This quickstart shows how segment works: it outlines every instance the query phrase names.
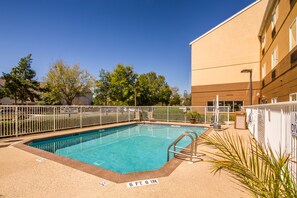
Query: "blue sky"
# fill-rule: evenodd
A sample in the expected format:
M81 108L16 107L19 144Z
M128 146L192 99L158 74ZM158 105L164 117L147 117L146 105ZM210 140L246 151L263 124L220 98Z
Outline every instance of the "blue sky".
M160 75L164 75L170 86L178 86L181 92L186 89L190 92L190 42L225 20L250 4L255 0L217 0L213 1L199 0L18 0L0 0L0 72L9 72L12 67L16 66L20 58L32 53L33 59L32 68L36 71L38 80L42 81L52 64L61 59L66 63L72 65L79 62L81 69L88 70L91 75L98 77L100 69L112 71L117 64L132 65L138 74L154 71Z

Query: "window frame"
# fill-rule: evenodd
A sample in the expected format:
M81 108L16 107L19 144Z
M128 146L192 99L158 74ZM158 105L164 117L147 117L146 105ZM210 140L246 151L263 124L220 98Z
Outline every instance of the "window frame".
M289 51L291 51L297 44L297 17L296 17L291 24L289 28ZM291 34L292 30L292 27L295 22L295 46L292 46L292 32Z
M278 47L276 46L273 50L271 56L271 69L272 71L274 67L275 68L278 63Z
M297 101L297 92L293 93L290 93L289 96L289 100L290 102ZM295 96L295 100L292 100L292 96Z
M207 112L214 112L214 100L212 101L208 101L206 102L207 106ZM212 106L211 104L212 102ZM212 107L213 107L213 108L212 109Z
M262 65L261 69L262 79L264 79L267 74L266 71L266 62ZM265 71L263 75L263 69Z
M245 106L244 105L244 101L242 100L243 101L239 100L235 100L237 101L233 101L233 106L234 112L236 112L235 109L235 103L241 102L242 104L238 110L239 111L241 111L241 107Z
M244 106L244 101L238 100L225 100L227 101L223 100L225 101L219 101L219 107L222 106L227 106L229 105L226 105L226 103L228 104L232 103L232 106L230 106L228 107L230 107L229 112L233 112L240 111L240 109L243 105ZM207 110L208 113L216 111L214 110L216 109L211 107L215 107L214 104L215 106L215 102L214 100L212 101L206 101L207 107L208 107ZM241 107L238 110L237 106ZM242 105L238 105L238 103L241 103ZM211 106L209 105L213 104L213 106ZM236 109L235 106L235 102L236 104ZM225 111L224 111L222 112L227 112Z
M275 28L277 20L278 20L278 2L277 2L271 16L271 30L272 32L274 28Z
M271 103L273 104L277 103L277 101L278 97L274 97L272 98L271 99Z

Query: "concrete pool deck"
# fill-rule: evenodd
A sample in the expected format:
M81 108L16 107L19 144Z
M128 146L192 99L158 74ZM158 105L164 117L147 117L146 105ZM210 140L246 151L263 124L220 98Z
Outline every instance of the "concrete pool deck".
M132 188L128 188L126 183L119 184L112 182L105 186L99 185L104 179L47 159L39 161L36 161L40 156L21 150L9 144L13 144L20 140L24 140L47 137L59 134L66 134L79 131L81 129L75 129L66 131L29 135L16 138L0 139L0 198L5 197L20 197L24 198L29 197L250 197L246 193L240 190L228 174L224 173L214 175L212 174L208 163L201 161L191 164L186 161L182 162L169 176L157 178L159 183L154 185L150 185ZM246 130L235 130L231 124L228 130L231 133L239 133L247 137L251 134ZM198 146L198 152L202 150L209 150L209 148L202 146ZM91 127L87 129L91 130L99 127ZM203 160L208 156L203 156Z

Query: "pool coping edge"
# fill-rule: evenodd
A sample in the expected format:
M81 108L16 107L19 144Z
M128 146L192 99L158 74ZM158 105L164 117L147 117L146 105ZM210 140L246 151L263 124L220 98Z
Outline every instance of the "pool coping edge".
M156 170L141 172L136 172L132 173L122 174L109 170L96 166L92 165L76 160L65 157L49 152L29 146L27 143L37 140L58 137L64 136L67 134L54 134L51 136L38 138L38 137L25 140L13 145L15 147L22 150L36 155L44 158L58 163L78 170L110 181L116 183L122 183L134 181L154 178L165 177L169 176L184 160L173 158L170 160L163 166L160 169ZM203 136L207 135L211 132L212 128L207 127L203 126L203 127L208 128L205 132L200 135ZM83 133L93 131L86 128L79 133ZM74 134L78 132L68 133L67 135ZM153 122L152 124L163 124L161 123ZM186 126L194 126L192 125L183 125ZM198 143L202 140L199 138ZM175 124L170 123L171 126ZM131 125L136 123L130 123ZM110 128L107 125L106 128Z

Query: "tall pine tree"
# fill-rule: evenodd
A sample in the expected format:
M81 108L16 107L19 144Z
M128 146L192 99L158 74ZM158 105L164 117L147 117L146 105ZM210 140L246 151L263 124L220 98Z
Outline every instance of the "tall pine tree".
M3 73L3 78L5 81L3 88L5 95L13 99L14 99L16 105L18 100L20 100L22 105L23 103L29 100L33 102L34 102L34 99L39 99L39 96L37 91L39 90L39 83L34 79L36 75L36 73L31 67L32 60L32 56L30 53L29 55L23 58L21 58L17 66L13 68L12 69L10 73Z

